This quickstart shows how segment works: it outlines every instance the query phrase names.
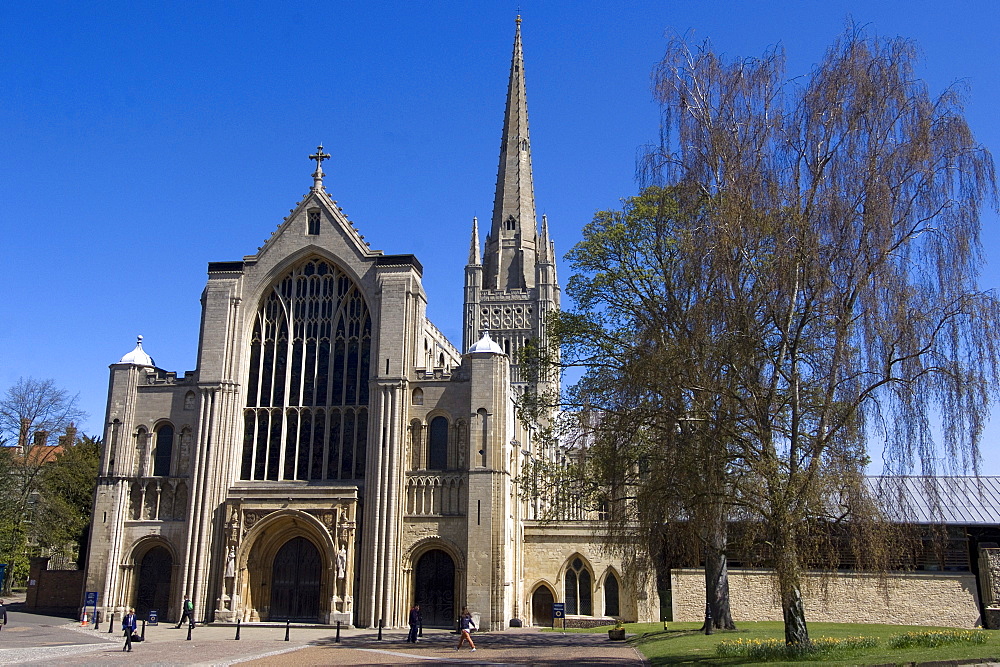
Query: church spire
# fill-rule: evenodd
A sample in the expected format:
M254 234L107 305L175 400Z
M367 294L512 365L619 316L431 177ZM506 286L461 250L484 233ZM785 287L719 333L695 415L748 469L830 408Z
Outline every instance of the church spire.
M500 152L493 215L484 255L484 288L489 289L527 289L535 286L535 257L537 237L522 47L520 30L521 20L519 15L517 19Z

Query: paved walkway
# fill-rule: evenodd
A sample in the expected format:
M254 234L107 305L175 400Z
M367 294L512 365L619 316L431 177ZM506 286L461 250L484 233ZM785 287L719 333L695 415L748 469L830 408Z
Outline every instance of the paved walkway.
M241 629L241 641L235 641L235 627L195 627L188 642L186 628L176 630L171 624L146 627L146 641L134 644L132 653L122 653L122 637L118 629L109 635L105 624L97 631L68 622L23 614L0 633L0 664L22 665L52 663L75 665L107 665L129 663L147 665L315 665L426 665L430 664L641 665L643 661L634 649L621 643L609 642L605 634L542 633L532 629L513 629L503 632L474 634L478 649L474 654L465 646L461 653L453 650L458 638L448 631L426 630L421 641L414 645L405 642L405 631L384 631L383 641L377 641L377 634L366 630L347 630L342 632L342 643L335 643L335 630L291 627L289 643L284 641L284 628L244 625Z

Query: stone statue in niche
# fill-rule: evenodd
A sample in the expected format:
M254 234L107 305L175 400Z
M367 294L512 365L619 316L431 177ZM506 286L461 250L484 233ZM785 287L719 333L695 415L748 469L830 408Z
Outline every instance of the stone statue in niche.
M235 559L236 555L234 546L230 546L226 564L224 577L229 578L235 577Z
M193 410L195 407L195 395L192 391L186 394L184 401L184 410Z
M345 547L342 544L340 550L337 556L337 577L340 581L346 578L347 557L347 552Z

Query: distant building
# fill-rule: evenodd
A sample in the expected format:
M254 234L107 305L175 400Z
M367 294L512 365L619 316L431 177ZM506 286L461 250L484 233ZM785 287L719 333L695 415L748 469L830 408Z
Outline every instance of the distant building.
M518 475L528 459L554 457L514 412L518 393L540 384L523 374L515 356L524 345L545 340L544 316L560 306L554 244L545 219L536 220L519 18L508 86L493 216L483 245L474 219L464 285L463 342L459 350L427 319L422 265L413 254L391 255L372 249L324 188L323 147L310 157L317 162L311 189L254 255L208 265L196 370L179 375L157 367L140 342L111 369L105 440L95 504L86 589L99 592L99 606L111 611L134 605L142 615L155 608L162 618L177 619L184 595L191 595L199 621L272 620L402 626L412 602L420 602L425 626L451 626L464 604L480 615L483 629L502 629L512 622L551 624L552 601L564 602L570 616L657 620L659 613L656 590L638 589L619 561L602 553L591 520L542 523L520 493Z

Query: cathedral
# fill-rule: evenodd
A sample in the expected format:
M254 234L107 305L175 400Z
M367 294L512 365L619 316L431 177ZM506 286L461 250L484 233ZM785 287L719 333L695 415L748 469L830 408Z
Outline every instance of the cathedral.
M522 473L533 460L556 460L559 447L544 445L532 425L521 421L515 408L521 392L546 389L519 368L518 351L532 341L545 341L545 315L560 307L555 250L545 217L536 218L519 17L512 55L492 219L482 245L474 218L464 283L463 338L459 349L427 319L422 263L412 254L389 255L371 248L324 187L323 146L317 149L311 189L258 251L238 261L210 262L204 291L196 370L180 374L158 368L141 343L110 367L109 399L86 577L86 591L97 591L104 615L134 606L141 619L155 609L161 619L177 620L184 597L190 595L198 622L266 622L343 623L362 628L404 626L408 607L418 601L427 627L451 627L466 604L480 619L480 628L496 630L519 624L551 625L554 603L563 603L568 619L583 624L601 619L656 620L660 611L655 585L622 569L622 561L601 549L597 522L584 514L560 521L540 520L537 504L521 490Z

